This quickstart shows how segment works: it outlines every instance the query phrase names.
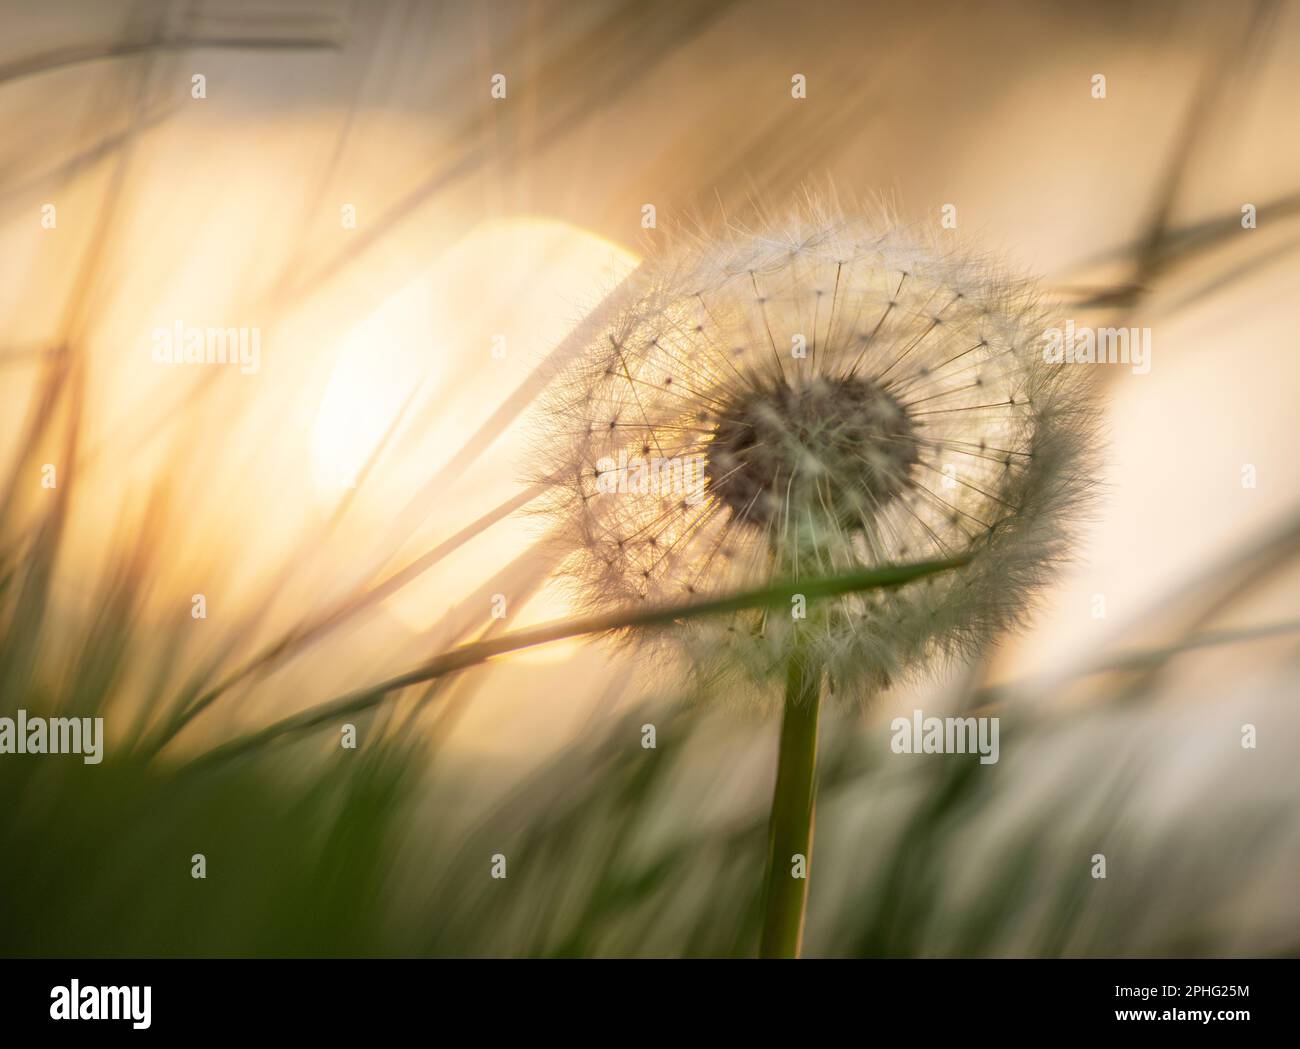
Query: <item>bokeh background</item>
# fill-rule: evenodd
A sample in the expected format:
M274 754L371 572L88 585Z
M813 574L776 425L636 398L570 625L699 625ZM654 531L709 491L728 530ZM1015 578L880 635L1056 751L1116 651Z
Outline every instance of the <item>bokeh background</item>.
M1030 627L972 666L950 666L824 722L816 847L805 954L842 956L1275 955L1300 951L1300 715L1300 460L1294 453L1300 369L1294 350L1300 254L1300 7L1293 3L811 3L35 2L4 0L0 22L0 711L105 717L106 760L0 755L0 952L9 955L752 955L778 722L715 697L686 696L665 669L608 642L562 642L403 689L355 717L321 706L409 670L450 647L571 614L543 522L530 515L534 404L550 365L581 349L602 302L675 222L709 221L830 185L844 198L886 199L905 222L934 223L954 204L960 234L1036 274L1078 324L1150 327L1151 373L1099 367L1107 440L1100 498L1068 569L1038 605ZM998 765L889 752L889 718L919 707L930 713L977 709L1003 718ZM176 324L260 329L260 369L158 366L151 332ZM314 727L265 737L266 727L323 709ZM357 725L358 749L339 747L341 724ZM507 856L508 878L490 877L493 855ZM234 740L238 757L204 758Z

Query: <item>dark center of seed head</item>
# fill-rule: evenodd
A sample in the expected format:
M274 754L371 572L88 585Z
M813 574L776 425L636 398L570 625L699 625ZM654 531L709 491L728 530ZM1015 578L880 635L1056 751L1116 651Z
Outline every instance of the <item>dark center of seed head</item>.
M850 378L834 380L821 379L800 387L774 383L741 391L722 407L707 453L706 473L710 490L740 518L764 525L785 512L833 515L841 527L863 529L911 484L911 470L920 456L914 421L892 393L870 379Z

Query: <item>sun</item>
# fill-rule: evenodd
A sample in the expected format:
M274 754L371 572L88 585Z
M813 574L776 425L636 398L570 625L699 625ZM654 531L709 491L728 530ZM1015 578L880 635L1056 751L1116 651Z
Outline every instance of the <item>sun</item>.
M332 350L333 364L310 425L309 451L312 486L324 513L350 497L350 526L376 535L388 526L515 389L524 384L549 351L574 328L585 312L638 264L638 257L607 240L566 223L532 218L490 222L471 231L403 284L338 339ZM427 628L447 607L465 600L483 582L484 566L507 564L537 538L522 522L507 517L473 539L469 547L390 599L390 608L413 629ZM439 498L420 541L432 545L519 491L528 470L527 412L523 412ZM567 605L544 588L509 616L511 629L569 613ZM531 659L552 655L540 650Z
M429 326L422 282L417 278L389 298L344 336L317 412L311 435L312 478L319 494L332 502L342 490L354 489L381 447L398 436L408 409L414 405L423 389L437 380L441 356Z

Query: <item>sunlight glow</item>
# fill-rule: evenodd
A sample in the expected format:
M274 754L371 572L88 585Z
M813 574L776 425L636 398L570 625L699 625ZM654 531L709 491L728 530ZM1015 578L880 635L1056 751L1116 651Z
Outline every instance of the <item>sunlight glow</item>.
M353 526L375 533L393 520L572 328L587 310L636 265L637 257L598 236L560 222L525 219L490 223L474 229L342 337L311 428L310 449L312 481L323 510L334 507L354 483ZM428 629L452 607L468 600L491 573L512 562L536 540L536 529L516 517L497 522L455 555L391 598L387 605L413 630ZM492 446L443 492L416 544L426 549L517 492L528 476L527 412L503 430ZM568 603L545 586L529 599L511 603L506 630L569 614ZM559 643L533 650L517 658L550 662L568 657L573 646ZM365 465L382 448L368 474Z

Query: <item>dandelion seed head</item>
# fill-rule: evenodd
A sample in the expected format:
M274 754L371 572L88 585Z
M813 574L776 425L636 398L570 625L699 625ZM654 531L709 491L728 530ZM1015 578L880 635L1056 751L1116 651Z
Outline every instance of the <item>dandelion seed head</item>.
M1012 277L991 259L902 226L885 212L859 219L811 198L779 218L679 236L641 265L601 338L557 375L545 407L544 472L554 483L544 511L559 523L566 570L586 608L714 595L783 578L817 577L908 561L970 556L966 567L891 591L849 595L815 604L802 621L779 609L686 624L673 633L704 677L767 684L788 658L796 636L824 662L837 695L866 694L941 655L970 655L1022 617L1033 592L1068 551L1070 530L1089 494L1096 417L1079 370L1044 363L1039 338L1051 321L1032 285ZM633 478L629 457L652 465ZM608 489L611 462L624 488ZM693 475L700 482L694 498L682 489Z

